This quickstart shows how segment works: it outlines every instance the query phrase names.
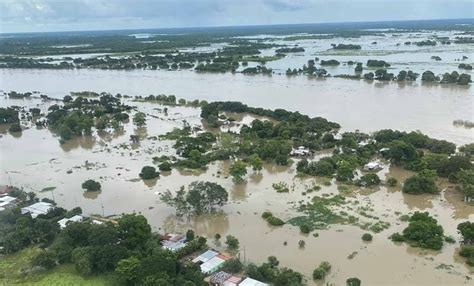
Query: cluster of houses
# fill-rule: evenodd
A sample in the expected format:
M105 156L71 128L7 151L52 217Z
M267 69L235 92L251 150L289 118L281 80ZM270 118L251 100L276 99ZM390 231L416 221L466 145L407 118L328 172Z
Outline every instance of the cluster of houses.
M36 218L40 215L45 215L54 208L54 204L47 202L37 202L30 205L21 208L21 215L29 215L33 218ZM8 191L1 191L4 189L0 189L0 212L10 208L13 208L17 206L19 202L17 198L10 196ZM75 215L69 218L64 218L58 221L58 223L61 229L65 228L69 222L81 222L85 219L83 215ZM102 224L103 222L94 218L91 222L95 224Z
M221 270L224 266L226 261L230 260L232 258L227 255L211 249L209 249L195 257L191 261L199 266L202 273L208 275L209 275L205 280L212 285L217 286L267 286L267 284L248 277L244 278ZM172 251L176 251L182 248L186 245L186 236L181 234L165 234L162 238L161 243L162 247Z

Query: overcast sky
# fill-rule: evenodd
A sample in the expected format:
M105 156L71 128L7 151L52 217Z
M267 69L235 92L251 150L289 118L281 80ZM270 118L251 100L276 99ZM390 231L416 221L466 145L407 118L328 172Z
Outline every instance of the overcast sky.
M304 23L397 20L470 18L474 17L474 0L468 0L0 0L0 32L22 32L55 31L154 28L212 26Z

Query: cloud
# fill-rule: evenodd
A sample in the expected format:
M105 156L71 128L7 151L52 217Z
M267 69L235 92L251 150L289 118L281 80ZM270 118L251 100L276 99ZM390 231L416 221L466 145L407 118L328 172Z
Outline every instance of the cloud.
M472 18L472 0L400 0L396 1L390 0L0 0L0 32L19 32L58 30L124 29L129 28L149 28L205 26L240 25L292 23L301 23L357 21L396 20L446 18Z

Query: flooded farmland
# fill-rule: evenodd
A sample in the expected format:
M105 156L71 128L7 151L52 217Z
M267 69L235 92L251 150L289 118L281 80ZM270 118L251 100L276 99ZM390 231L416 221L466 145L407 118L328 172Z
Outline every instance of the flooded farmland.
M66 208L80 206L87 214L112 215L135 212L145 215L156 231L171 232L183 232L190 228L209 238L216 248L223 247L212 239L216 233L223 235L232 234L239 238L241 244L240 257L248 261L263 261L270 255L276 255L283 265L297 269L306 275L309 282L314 265L325 259L335 266L327 280L337 285L343 283L347 276L358 276L369 285L380 285L389 280L396 284L417 285L427 283L434 285L467 285L466 276L472 275L472 271L456 253L457 245L448 245L440 252L423 250L393 243L387 237L404 228L399 216L419 210L428 210L444 225L446 234L457 238L456 225L460 222L474 219L474 207L463 203L460 194L445 182L438 182L443 189L441 195L414 195L402 194L399 187L378 187L374 189L352 189L341 191L334 179L329 187L322 184L328 179L298 178L294 167L280 167L265 165L261 173L255 174L251 171L246 183L235 185L228 176L228 161L217 162L210 165L207 171L195 172L175 170L163 173L158 179L143 181L137 177L142 166L153 161L153 157L163 155L174 155L172 140L156 140L156 137L181 126L183 119L194 125L200 125L199 109L186 107L169 107L168 116L160 113L162 106L156 104L131 102L143 111L156 117L150 117L146 127L139 130L131 123L125 124L122 132L99 133L71 140L61 145L56 135L46 128L31 127L18 136L13 136L4 129L0 141L1 151L1 167L0 180L36 192L39 196L53 199ZM349 202L357 201L373 215L390 224L389 228L375 235L373 243L365 243L359 239L365 231L354 225L330 225L328 229L316 231L319 236L301 234L298 228L288 225L281 227L270 227L260 216L262 212L268 210L284 220L289 219L296 214L295 205L300 201L308 201L312 196L303 193L314 184L323 186L317 194L343 194ZM217 182L229 190L230 202L219 213L183 219L176 217L173 209L160 201L160 195L168 190L173 192L195 180ZM36 99L22 100L2 99L2 105L18 105L37 106L45 111L50 104ZM394 177L401 181L411 175L409 171L387 166L378 173L382 179L386 176ZM99 193L83 192L80 183L89 178L99 180L103 187ZM290 193L277 193L271 185L282 181L292 186ZM128 138L130 134L139 134L143 139L138 145L130 144ZM305 248L298 248L298 240L306 241ZM247 124L251 118L242 117ZM54 191L43 191L54 186Z
M419 73L429 69L438 74L458 69L459 61L472 62L473 44L422 46L403 43L435 38L456 38L459 34L454 31L436 31L399 32L390 30L382 35L372 35L350 38L350 43L362 46L361 50L336 50L331 48L331 43L349 42L348 38L312 39L313 34L235 36L240 40L251 40L258 44L275 44L279 46L261 49L259 56L274 56L281 44L302 47L306 50L264 63L274 71L270 75L241 73L243 66L232 72L203 73L192 70L144 69L114 70L87 68L56 69L0 68L0 107L38 108L46 115L54 104L63 105L63 97L73 92L88 91L118 94L123 103L133 106L120 128L92 129L92 133L62 141L60 132L51 126L35 126L35 120L21 119L22 132L11 132L9 124L0 124L0 185L17 186L53 201L67 210L79 206L86 215L114 217L129 213L143 214L154 231L161 233L185 233L189 228L207 239L210 246L221 251L227 251L223 241L215 239L215 235L233 235L240 240L240 249L232 253L246 263L262 263L270 256L277 256L282 267L289 267L303 274L308 285L344 285L348 277L358 277L367 285L472 285L474 270L459 253L462 238L457 229L458 224L474 220L474 204L466 203L459 184L435 174L435 184L440 194L409 194L402 191L402 182L418 173L390 162L377 149L372 157L380 161L382 167L377 172L367 172L358 167L355 177L375 173L383 183L372 187L363 187L338 181L335 176L323 177L304 174L297 167L302 158L294 158L285 166L266 161L261 171L256 171L247 165L248 174L243 182L233 180L230 170L236 156L211 162L204 168L187 169L173 166L172 171L163 171L158 178L143 180L139 175L143 166L158 166L160 156L179 157L174 142L163 135L186 126L193 126L193 136L208 130L218 137L216 145L222 144L225 134L238 133L243 125L251 125L254 119L267 120L278 125L277 119L248 112L225 112L217 114L230 121L220 128L210 128L199 107L175 103L170 105L133 98L159 94L174 95L177 99L215 101L239 101L251 107L293 111L313 117L322 117L341 125L339 132L370 133L384 129L391 129L409 132L418 131L432 138L453 142L457 148L474 142L474 129L453 122L474 122L474 94L472 85L444 84L436 82L354 80L330 77L285 76L286 69L300 68L316 57L341 61L341 65L326 68L330 74L352 73L354 68L348 61L364 63L375 58L391 62L389 71L398 72L409 68ZM180 188L196 181L216 182L228 191L230 201L215 213L178 217L175 208L163 202L162 196L168 192L175 194ZM417 211L429 212L444 229L444 235L456 241L444 244L440 251L419 248L390 240L391 234L400 233L408 226L406 217ZM340 202L326 206L339 220L325 222L324 226L305 234L291 221L304 215L303 206L311 204L315 197L323 200L337 197ZM215 52L229 46L229 42L213 42L208 45L176 48L172 53ZM70 59L101 57L109 53L107 52L36 56L58 62L67 55ZM328 261L333 267L323 282L312 279L313 269L323 261ZM308 158L312 163L341 152L335 145L329 148L321 148ZM272 226L261 217L266 210L285 222L283 226ZM81 184L90 178L101 183L101 191L84 191ZM34 96L18 99L7 96L10 91L25 92L37 91ZM139 127L131 118L138 112L146 114L146 126ZM289 187L287 192L277 192L275 185L281 183ZM373 241L367 242L360 239L367 231L372 233ZM140 33L132 36L144 40L154 36ZM90 44L66 46L71 48L89 48ZM393 187L385 183L390 178L398 182ZM114 57L123 58L132 53L124 52ZM248 62L249 67L257 66L257 62ZM39 93L51 98L41 100ZM462 71L473 76L472 69ZM357 145L348 152L356 153ZM438 55L443 61L431 59ZM140 139L133 142L131 135ZM284 39L293 35L295 40Z

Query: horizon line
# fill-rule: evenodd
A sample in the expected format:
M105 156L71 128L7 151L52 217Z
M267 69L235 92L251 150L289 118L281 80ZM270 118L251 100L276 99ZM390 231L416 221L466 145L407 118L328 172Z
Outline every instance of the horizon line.
M407 20L384 20L362 21L350 21L346 22L342 21L328 22L295 23L262 24L234 25L227 25L205 26L183 26L179 27L145 28L116 29L96 29L74 30L55 30L47 31L25 32L1 32L0 30L0 35L32 34L59 33L87 32L103 32L126 31L153 30L168 30L191 29L206 29L227 28L250 27L261 27L284 26L314 25L323 24L343 24L378 23L403 22L413 22L436 21L469 20L474 21L474 17L472 18L438 18Z

